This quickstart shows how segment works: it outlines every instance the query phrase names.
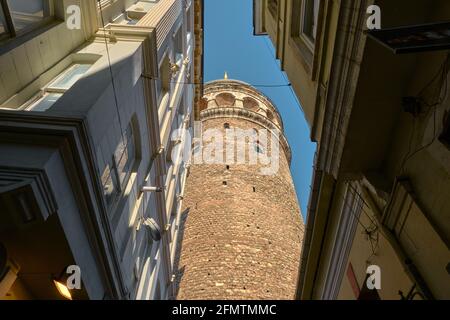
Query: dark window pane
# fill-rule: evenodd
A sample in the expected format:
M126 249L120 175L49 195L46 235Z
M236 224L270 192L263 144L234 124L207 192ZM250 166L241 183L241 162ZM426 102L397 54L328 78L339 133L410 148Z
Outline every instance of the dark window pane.
M41 22L44 18L48 16L48 10L47 1L41 0L8 0L8 5L11 12L11 15L16 31L19 31L28 27L34 24Z

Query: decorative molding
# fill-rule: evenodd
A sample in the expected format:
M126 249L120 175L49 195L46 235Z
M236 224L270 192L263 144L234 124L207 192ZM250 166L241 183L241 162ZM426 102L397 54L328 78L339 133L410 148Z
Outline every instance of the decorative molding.
M284 134L274 123L258 113L244 108L236 107L216 107L214 108L209 108L201 111L200 115L200 119L203 120L215 118L239 118L249 120L258 124L262 126L271 131L275 129L279 131L279 135L281 144L285 153L287 159L289 164L291 161L291 150L288 142Z
M14 220L24 224L35 221L40 216L44 221L52 214L56 212L58 207L50 184L45 170L35 169L30 169L6 167L0 167L0 203L6 208L12 210L14 214L18 214L22 218L20 222L17 220L19 217L14 216Z
M263 104L271 108L274 112L280 124L282 131L284 127L280 113L271 99L250 85L244 82L235 80L216 80L206 84L204 90L205 95L210 94L217 92L231 91L243 93L263 101L262 102Z

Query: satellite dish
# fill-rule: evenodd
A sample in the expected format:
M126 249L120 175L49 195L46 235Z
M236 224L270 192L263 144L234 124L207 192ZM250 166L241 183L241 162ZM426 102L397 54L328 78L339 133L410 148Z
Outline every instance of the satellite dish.
M144 221L144 225L146 226L150 233L151 238L155 241L159 241L161 238L161 229L157 222L152 218L148 218Z

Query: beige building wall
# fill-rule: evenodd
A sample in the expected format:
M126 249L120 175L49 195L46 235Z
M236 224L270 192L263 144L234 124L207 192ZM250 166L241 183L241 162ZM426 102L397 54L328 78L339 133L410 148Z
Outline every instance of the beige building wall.
M307 56L295 34L295 19L305 16L304 1L255 1L255 34L268 33L276 47L277 55L296 92L311 128L311 138L318 143L303 253L298 297L302 299L357 299L368 293L364 287L367 267L372 264L381 266L382 286L376 297L383 299L443 299L449 297L448 287L443 284L449 276L449 227L448 194L450 190L448 161L450 152L444 136L448 126L448 58L445 51L396 55L368 37L365 32L368 6L374 4L381 8L382 27L386 28L444 21L450 12L449 1L433 1L433 5L425 1L309 1L318 3L317 30L312 68L308 70ZM405 97L418 97L421 105L419 114L408 113L401 101ZM267 8L275 3L277 9L275 15ZM361 209L350 195L359 200Z
M274 45L277 57L280 61L282 70L286 73L294 91L299 100L307 121L311 129L311 137L313 141L319 141L323 119L324 105L323 105L330 73L335 41L340 4L334 1L319 1L318 21L324 21L317 26L317 38L313 46L308 45L299 34L301 10L304 0L286 0L272 1L278 3L278 9L275 13L267 9L270 0L254 0L255 18L260 25L255 26L255 34L268 34Z

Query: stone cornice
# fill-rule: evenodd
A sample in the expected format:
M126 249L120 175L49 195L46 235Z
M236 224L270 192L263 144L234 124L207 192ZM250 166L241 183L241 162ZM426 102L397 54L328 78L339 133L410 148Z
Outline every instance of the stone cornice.
M236 80L220 79L222 80L215 80L207 83L204 88L205 94L224 91L232 91L239 92L247 94L252 95L261 99L264 104L272 109L275 113L280 123L282 128L284 127L282 119L280 113L271 99L250 85L244 82Z
M200 114L200 120L205 121L203 120L218 118L236 118L251 121L260 125L271 131L275 130L279 132L280 142L282 146L289 164L291 163L291 157L292 159L291 150L289 144L282 130L275 125L275 124L265 117L253 111L247 109L236 107L217 107L215 108L210 108L203 110Z

